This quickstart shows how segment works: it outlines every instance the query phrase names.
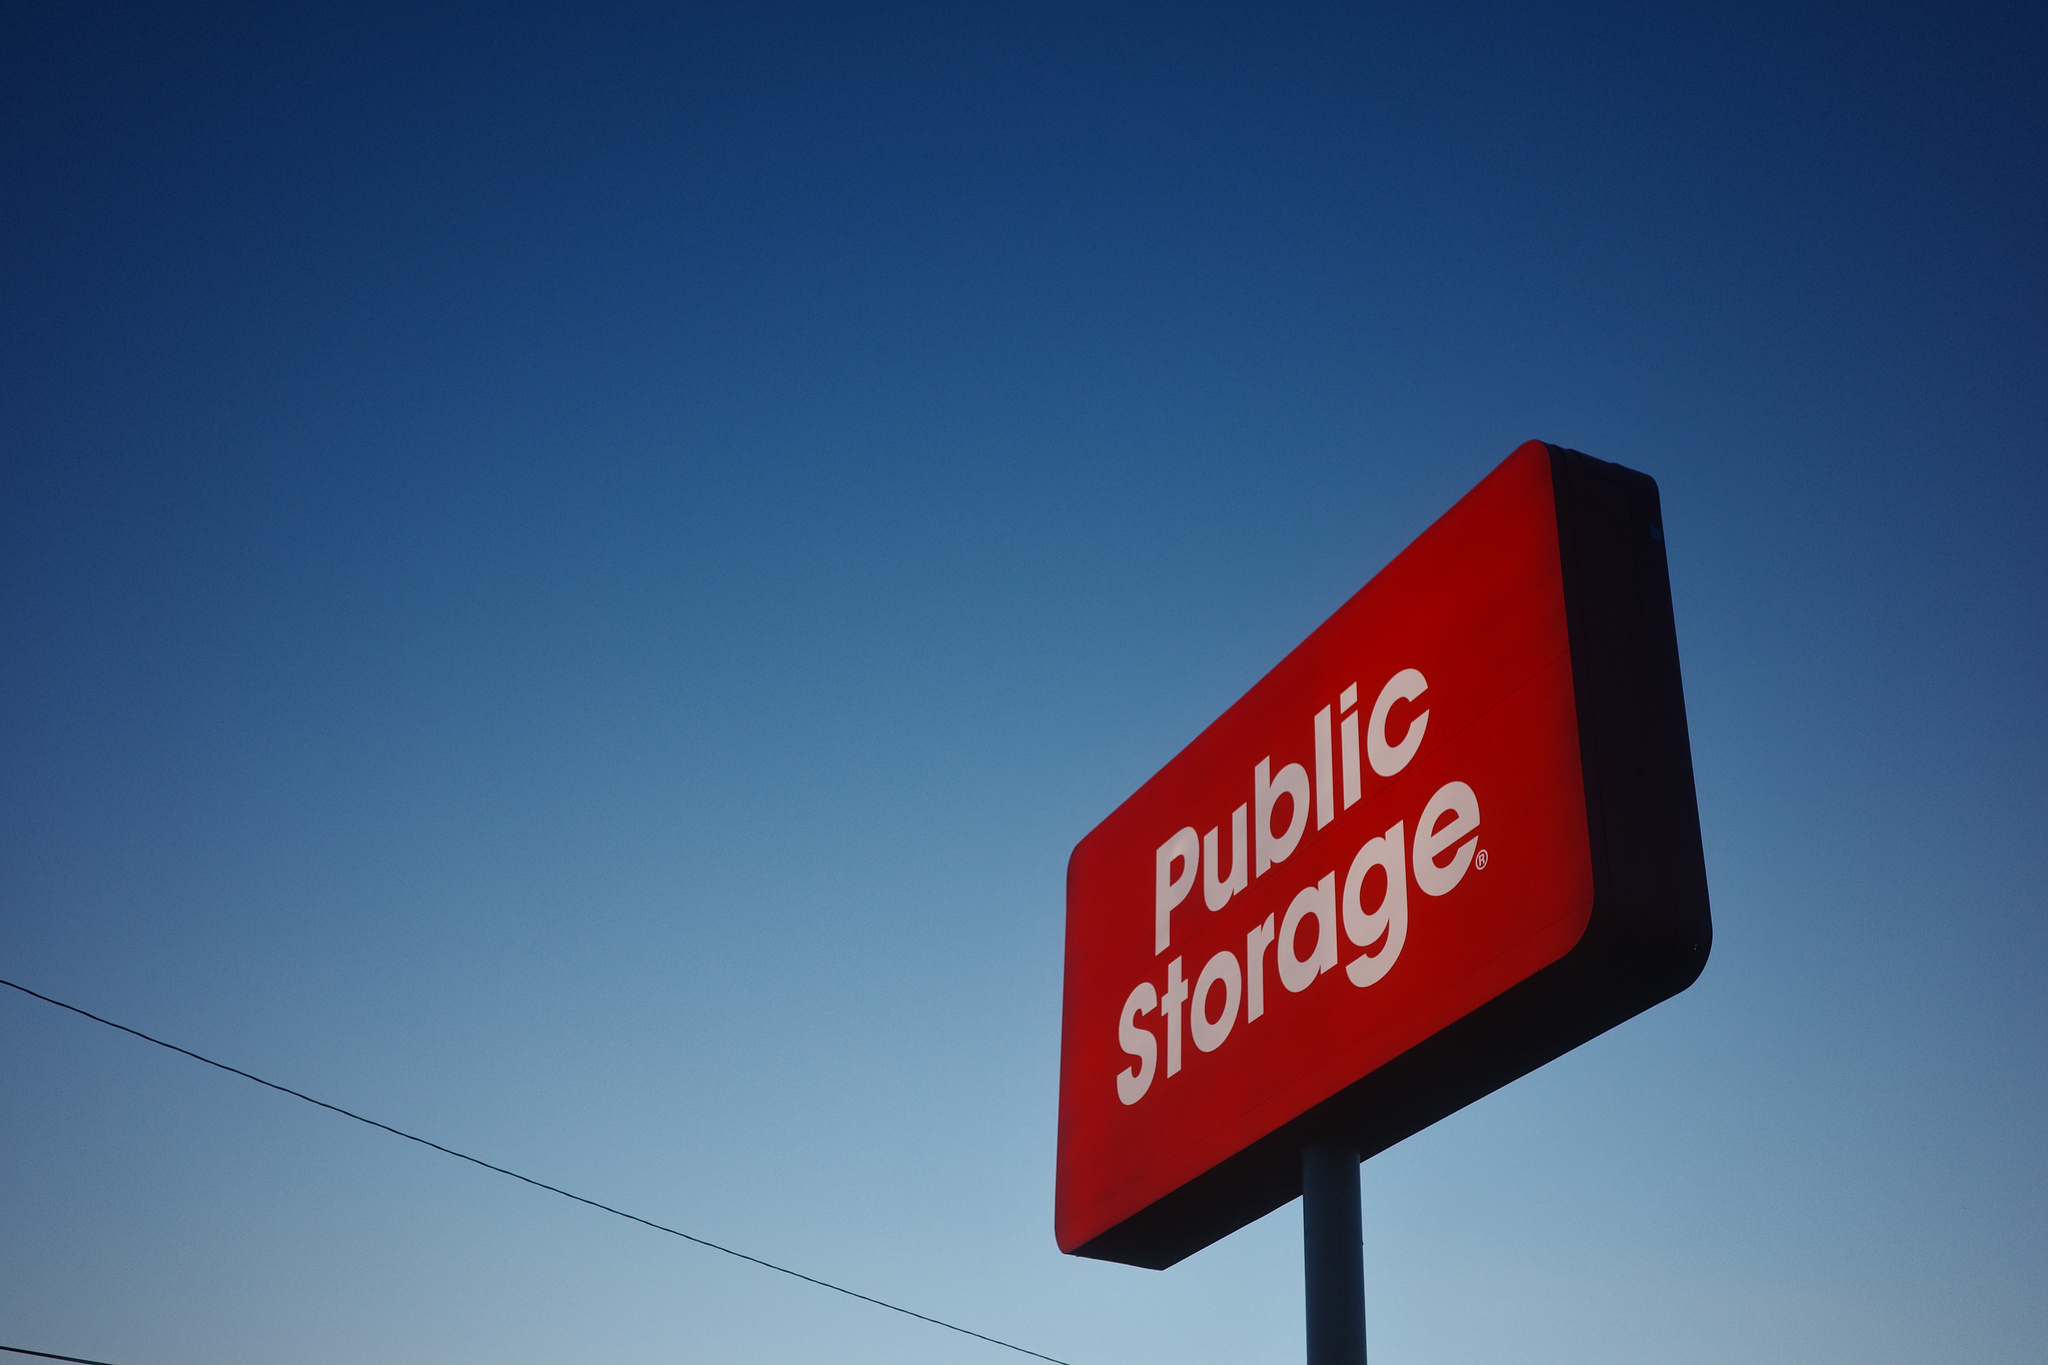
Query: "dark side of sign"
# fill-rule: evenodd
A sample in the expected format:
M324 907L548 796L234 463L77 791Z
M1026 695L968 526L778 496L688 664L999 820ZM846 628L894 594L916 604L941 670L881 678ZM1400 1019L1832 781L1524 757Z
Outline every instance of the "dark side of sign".
M1515 452L1076 846L1069 863L1055 1231L1064 1252L1164 1268L1299 1195L1303 1146L1338 1139L1370 1156L1688 986L1705 966L1711 926L1657 488L1646 474L1533 441Z

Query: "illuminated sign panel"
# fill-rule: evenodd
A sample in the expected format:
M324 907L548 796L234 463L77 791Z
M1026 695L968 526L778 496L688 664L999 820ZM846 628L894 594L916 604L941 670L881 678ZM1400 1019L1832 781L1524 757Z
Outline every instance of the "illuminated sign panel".
M1069 860L1056 1234L1065 1252L1164 1267L1299 1194L1302 1145L1334 1137L1372 1154L1690 984L1705 962L1711 934L1655 482L1624 468L1531 441L1514 453L1079 844Z

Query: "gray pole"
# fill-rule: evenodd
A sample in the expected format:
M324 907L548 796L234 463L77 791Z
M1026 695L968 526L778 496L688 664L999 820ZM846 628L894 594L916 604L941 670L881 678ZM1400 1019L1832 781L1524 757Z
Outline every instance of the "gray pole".
M1359 1170L1360 1156L1356 1147L1335 1143L1316 1143L1303 1148L1303 1217L1307 1344L1307 1365L1366 1365L1366 1343Z

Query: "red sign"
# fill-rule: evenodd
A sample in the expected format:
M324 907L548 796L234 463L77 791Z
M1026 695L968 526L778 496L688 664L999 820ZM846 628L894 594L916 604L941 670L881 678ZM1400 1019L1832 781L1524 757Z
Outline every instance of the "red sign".
M1515 452L1078 845L1069 862L1056 1228L1064 1252L1165 1267L1299 1194L1302 1145L1334 1137L1370 1155L1690 984L1704 964L1711 935L1655 482L1634 471L1531 441Z

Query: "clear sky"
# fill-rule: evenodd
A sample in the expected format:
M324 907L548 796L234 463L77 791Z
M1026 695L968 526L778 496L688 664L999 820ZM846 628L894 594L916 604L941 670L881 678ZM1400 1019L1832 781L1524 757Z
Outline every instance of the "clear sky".
M1072 845L1521 440L1541 437L1650 472L1661 484L1717 940L1693 989L1367 1163L1363 1198L1372 1358L1380 1362L2039 1362L2048 1340L2048 1008L2044 1008L2048 622L2048 29L2039 6L1131 7L237 9L49 2L7 5L0 27L0 975L550 1182L1083 1365L1299 1360L1299 1210L1290 1206L1163 1274L1060 1257L1051 1234L1063 872ZM1003 1361L1008 1355L593 1213L0 991L0 1342L136 1365L265 1362Z

